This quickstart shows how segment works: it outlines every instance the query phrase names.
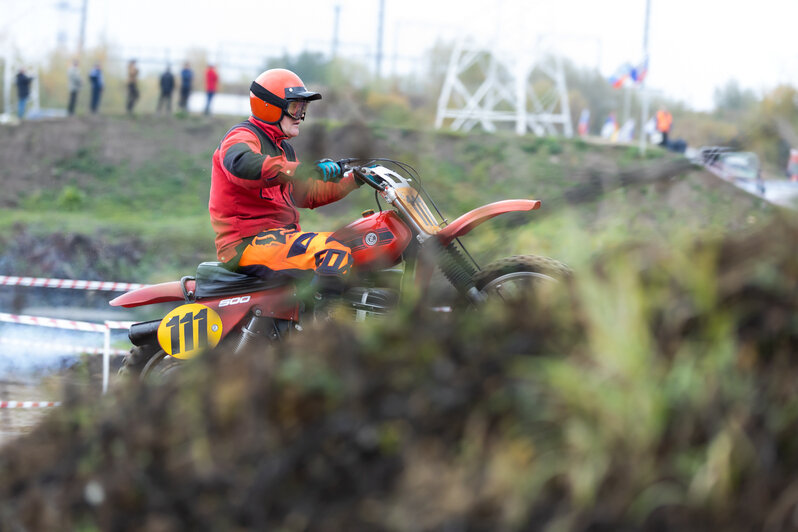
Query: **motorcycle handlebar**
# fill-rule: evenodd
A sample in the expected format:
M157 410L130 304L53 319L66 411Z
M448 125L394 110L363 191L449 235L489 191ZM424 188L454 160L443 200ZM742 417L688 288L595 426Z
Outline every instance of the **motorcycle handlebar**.
M359 159L353 158L348 159L343 159L337 162L346 165L346 169L351 170L355 178L375 189L380 191L385 189L383 184L371 178L368 169L371 166L356 165L350 166L349 163L359 161Z

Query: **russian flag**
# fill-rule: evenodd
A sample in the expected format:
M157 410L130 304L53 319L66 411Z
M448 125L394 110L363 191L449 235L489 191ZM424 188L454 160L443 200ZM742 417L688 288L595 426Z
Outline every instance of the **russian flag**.
M619 88L623 86L627 79L629 79L630 75L633 70L631 66L627 62L617 69L616 72L609 77L609 81L613 88Z
M587 109L583 109L581 112L578 124L578 133L580 136L584 136L588 134L589 125L590 111Z
M648 58L646 57L640 64L632 68L630 72L630 76L632 80L635 84L641 84L644 80L647 74L648 70Z

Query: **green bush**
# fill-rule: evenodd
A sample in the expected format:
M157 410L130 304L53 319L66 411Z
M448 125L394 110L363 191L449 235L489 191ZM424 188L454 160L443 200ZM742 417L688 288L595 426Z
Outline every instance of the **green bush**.
M75 186L71 185L66 185L61 191L56 201L59 208L69 211L77 211L84 207L86 200L86 194Z

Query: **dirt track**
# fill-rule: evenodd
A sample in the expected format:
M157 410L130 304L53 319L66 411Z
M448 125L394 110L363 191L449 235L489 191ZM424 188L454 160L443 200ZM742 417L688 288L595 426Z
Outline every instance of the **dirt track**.
M26 408L0 409L0 447L19 436L30 432L44 415L48 413L54 407L44 408ZM61 397L54 397L49 387L34 383L0 382L0 400L5 401L59 401Z

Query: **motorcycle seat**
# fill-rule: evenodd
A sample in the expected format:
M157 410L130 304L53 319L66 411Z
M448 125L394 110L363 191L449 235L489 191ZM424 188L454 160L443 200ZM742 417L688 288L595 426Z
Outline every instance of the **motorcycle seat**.
M288 278L265 279L248 275L228 269L220 262L213 261L200 263L197 269L195 295L196 299L205 299L258 291L262 291L284 286L289 282Z

